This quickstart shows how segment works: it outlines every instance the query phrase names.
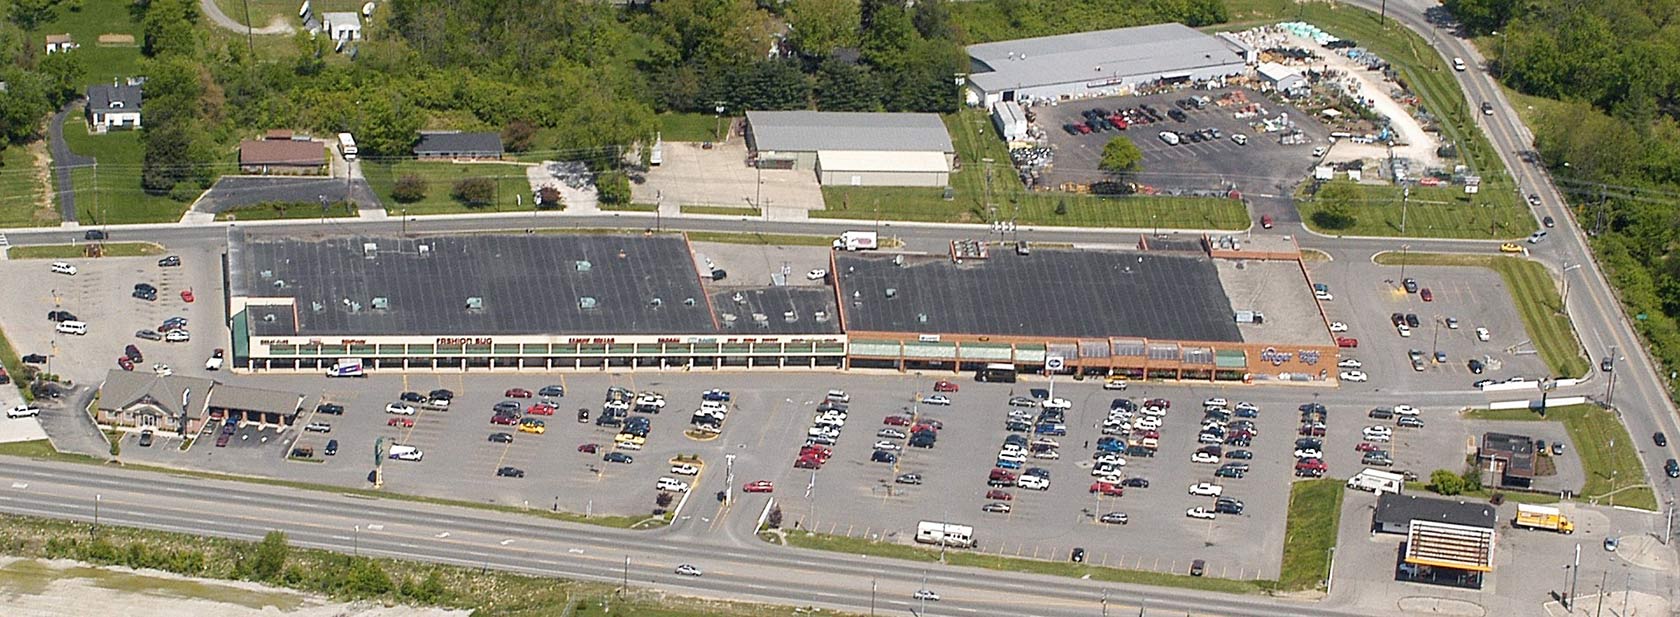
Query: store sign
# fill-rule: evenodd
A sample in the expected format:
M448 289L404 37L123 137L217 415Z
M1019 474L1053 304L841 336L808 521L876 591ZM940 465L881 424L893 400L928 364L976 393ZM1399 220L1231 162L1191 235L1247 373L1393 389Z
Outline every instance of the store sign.
M1320 361L1321 357L1320 352L1316 350L1300 350L1298 354L1300 361L1310 366L1314 366Z
M492 345L494 340L490 337L439 337L435 339L435 344L441 346L480 345Z
M1273 347L1269 347L1261 352L1260 357L1261 360L1270 364L1275 367L1280 366L1292 360L1294 356L1292 352L1280 351Z

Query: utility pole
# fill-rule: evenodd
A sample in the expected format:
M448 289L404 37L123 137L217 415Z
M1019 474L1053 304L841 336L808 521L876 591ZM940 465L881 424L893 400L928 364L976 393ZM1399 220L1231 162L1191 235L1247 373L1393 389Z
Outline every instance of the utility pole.
M1409 183L1403 184L1402 203L1402 219L1400 227L1400 231L1403 236L1406 232L1408 217L1409 195L1410 189ZM1392 146L1390 146L1391 159L1392 157Z
M249 8L249 0L243 1L245 17L245 21L247 28L247 33L248 47L252 60L255 60L254 43L253 28L251 24L251 20Z
M628 590L628 569L630 558L627 554L624 559L622 585L619 591L621 596Z
M1571 614L1573 613L1578 582L1578 575L1580 567L1580 544L1576 543L1574 560L1571 572L1571 577L1568 609Z
M1107 617L1107 611L1108 597L1109 593L1107 589L1103 589L1102 593L1101 604L1102 617Z
M875 606L877 587L877 580L872 577L871 582L870 611L871 617L875 617Z
M1606 588L1607 583L1608 571L1606 570L1601 578L1601 583L1599 590L1597 601L1597 607L1595 610L1595 617L1601 616Z

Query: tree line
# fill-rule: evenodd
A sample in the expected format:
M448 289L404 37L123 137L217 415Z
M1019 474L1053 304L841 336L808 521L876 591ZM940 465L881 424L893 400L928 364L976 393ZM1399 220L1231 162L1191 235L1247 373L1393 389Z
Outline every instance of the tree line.
M1590 3L1556 0L1447 0L1445 5L1471 34L1485 36L1483 48L1492 52L1494 74L1520 92L1562 101L1539 106L1533 121L1537 154L1565 193L1582 227L1592 235L1591 244L1654 354L1671 372L1680 366L1680 260L1675 250L1680 246L1680 4L1672 0L1608 0ZM1610 350L1588 350L1597 356Z

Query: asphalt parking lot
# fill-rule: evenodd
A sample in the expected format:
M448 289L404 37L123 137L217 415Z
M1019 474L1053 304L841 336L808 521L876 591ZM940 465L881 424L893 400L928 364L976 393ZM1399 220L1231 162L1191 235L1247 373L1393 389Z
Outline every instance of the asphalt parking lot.
M1310 156L1314 146L1324 145L1329 130L1295 108L1274 104L1255 91L1234 89L1184 91L1142 96L1088 99L1034 108L1055 152L1054 166L1045 180L1053 187L1065 182L1085 183L1107 177L1098 167L1104 145L1115 136L1128 136L1143 153L1142 171L1133 175L1137 182L1165 189L1216 189L1230 182L1244 192L1279 193L1305 175L1317 161ZM1065 124L1084 122L1081 112L1098 107L1111 113L1119 109L1134 108L1148 104L1162 116L1162 121L1132 126L1123 131L1112 130L1072 136L1063 128ZM1208 105L1203 109L1184 109L1187 119L1181 123L1167 116L1168 109L1179 109L1174 102L1192 95L1216 98L1233 91L1245 92L1248 101L1258 104L1267 114L1243 120L1232 117L1241 106ZM1274 117L1286 111L1308 138L1304 144L1280 146L1277 133L1259 133L1247 124L1265 117ZM1157 135L1163 131L1192 132L1207 128L1218 128L1222 137L1204 142L1168 145ZM1233 142L1230 136L1241 133L1249 138L1246 146Z
M1473 382L1484 378L1501 380L1517 376L1538 380L1550 373L1530 343L1507 287L1498 274L1484 268L1452 267L1382 266L1367 261L1340 260L1307 264L1314 281L1328 284L1335 299L1323 303L1329 320L1347 324L1349 331L1337 335L1358 339L1359 348L1344 350L1343 358L1357 358L1371 381L1364 383L1342 383L1343 389L1366 389L1383 392L1471 391ZM1412 330L1410 337L1401 337L1391 322L1392 313L1417 315L1420 326ZM1423 371L1414 371L1408 353L1415 349L1431 359L1437 351L1445 353L1445 363L1427 362ZM1419 293L1406 293L1402 284L1405 278L1416 279L1420 289L1429 288L1434 300L1425 303ZM1466 363L1473 358L1486 364L1482 375L1472 374ZM1486 326L1490 336L1487 342L1478 341L1474 329ZM1459 328L1449 328L1448 319L1457 319Z

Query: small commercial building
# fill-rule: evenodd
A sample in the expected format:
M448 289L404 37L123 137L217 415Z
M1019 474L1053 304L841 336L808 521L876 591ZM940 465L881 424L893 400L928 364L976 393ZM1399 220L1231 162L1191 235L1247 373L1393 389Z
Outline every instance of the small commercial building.
M143 80L131 78L125 81L113 81L111 85L99 84L89 86L86 93L86 114L92 130L97 133L104 133L111 129L141 129L141 112L143 101Z
M1484 433L1481 445L1478 449L1478 463L1485 466L1501 487L1520 488L1531 488L1536 472L1536 452L1533 440L1527 436L1492 432Z
M422 132L418 142L414 149L414 154L420 159L479 160L499 160L505 155L504 146L499 134L491 132L458 132Z
M1253 48L1229 35L1207 35L1177 22L1135 27L995 42L967 46L972 71L967 80L967 101L972 105L987 107L1001 101L1038 101L1122 94L1151 83L1200 81L1244 73L1258 56Z
M296 393L223 384L217 383L211 391L206 406L208 416L217 419L231 418L238 421L277 426L289 426L294 424L303 406L305 396Z
M1002 139L1006 142L1023 141L1028 138L1028 122L1024 109L1016 101L1001 101L992 105L992 120Z
M239 163L241 173L271 175L317 175L325 173L327 163L326 144L308 139L296 139L288 132L276 132L262 140L243 140L239 147Z
M98 424L123 428L146 429L190 435L200 431L207 417L206 407L214 382L208 379L175 375L165 376L150 372L133 372L113 369L108 372L100 391L95 416Z
M354 41L362 38L362 26L360 15L355 12L324 12L322 16L322 30L327 33L329 39L336 41Z
M1261 63L1257 68L1257 72L1262 82L1281 92L1287 92L1306 85L1306 79L1299 69L1273 62Z
M1380 533L1403 534L1408 533L1414 521L1427 521L1490 529L1494 528L1497 522L1496 509L1489 504L1425 497L1395 493L1384 493L1379 496L1372 520L1372 530Z
M828 170L820 176L824 183L864 186L939 186L946 183L955 162L954 146L941 118L937 114L791 111L748 111L747 116L747 144L755 165L766 169Z

